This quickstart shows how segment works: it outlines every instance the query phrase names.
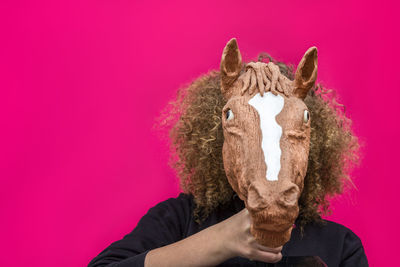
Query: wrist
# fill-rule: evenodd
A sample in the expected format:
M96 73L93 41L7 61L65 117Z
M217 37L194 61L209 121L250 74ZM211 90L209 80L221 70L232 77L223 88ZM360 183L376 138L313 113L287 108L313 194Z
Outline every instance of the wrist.
M226 260L234 257L238 255L236 247L238 246L236 245L234 241L235 239L232 235L232 229L228 229L230 228L223 222L213 226L212 233L213 238L215 241L215 248L217 252L222 257Z

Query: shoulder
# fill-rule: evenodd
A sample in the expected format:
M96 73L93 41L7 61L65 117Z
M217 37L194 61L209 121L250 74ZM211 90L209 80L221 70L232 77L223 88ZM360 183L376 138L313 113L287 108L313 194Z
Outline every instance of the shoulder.
M351 247L357 247L362 246L361 239L349 228L339 223L324 219L323 219L321 224L319 223L312 223L308 224L305 228L305 236L309 235L310 237L317 238L323 240L330 240L330 243L335 243L336 247L337 246L343 247L345 249Z
M173 211L177 212L186 211L193 209L193 196L188 194L182 193L181 193L176 197L172 197L160 202L154 206L149 209L149 213L167 211Z
M191 220L191 216L193 203L192 197L188 194L180 193L178 197L165 199L149 209L139 221L137 225L131 234L143 237L144 235L148 239L159 239L161 236L164 241L174 242L184 237L188 224Z
M368 266L368 262L363 245L361 240L352 230L345 226L338 223L327 220L325 220L327 227L327 229L334 233L336 233L341 246L341 250L340 263L341 266ZM332 233L329 234L332 235Z
M165 200L157 204L149 209L147 213L142 217L141 221L146 222L146 223L150 220L157 221L161 224L167 224L168 227L171 224L179 225L181 229L179 229L181 232L185 230L182 228L184 228L191 216L193 208L194 203L193 196L184 193L180 193L177 197L172 197Z
M187 205L191 206L192 205L194 200L193 199L193 195L181 192L177 197L173 198L171 197L164 201L164 203L171 205Z
M360 246L362 245L361 239L349 228L339 223L324 219L323 218L324 225L318 227L322 230L319 230L326 235L334 237L339 238L341 242L345 245L349 245ZM352 244L347 244L350 242Z
M337 222L331 221L332 220L322 219L323 223L320 227L327 229L333 230L341 232L352 232L352 230L344 225Z

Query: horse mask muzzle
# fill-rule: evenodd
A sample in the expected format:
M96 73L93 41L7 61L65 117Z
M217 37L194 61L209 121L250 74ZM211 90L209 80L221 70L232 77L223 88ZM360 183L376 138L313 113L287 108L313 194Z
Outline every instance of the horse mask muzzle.
M314 46L307 50L297 68L293 82L280 73L278 66L273 63L250 62L243 69L240 51L235 38L227 43L223 52L220 71L221 75L221 90L224 97L227 102L222 111L222 125L224 134L223 155L224 168L229 182L233 189L244 202L252 218L251 232L260 244L270 247L278 247L289 241L293 225L299 213L298 200L303 189L305 175L306 175L310 142L310 114L303 100L315 83L317 72L317 50Z

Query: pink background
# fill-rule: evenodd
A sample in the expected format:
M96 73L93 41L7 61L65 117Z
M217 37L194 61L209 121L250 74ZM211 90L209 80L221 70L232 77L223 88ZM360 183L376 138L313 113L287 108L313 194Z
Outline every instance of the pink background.
M165 140L160 139L151 129L154 119L179 87L209 70L218 68L222 49L230 37L236 37L245 60L254 59L261 50L271 53L277 59L297 64L308 47L315 45L319 50L319 81L336 90L354 122L354 129L365 144L363 164L354 173L353 178L358 188L335 200L331 219L352 229L362 240L371 266L389 266L391 255L397 255L398 186L399 117L399 8L393 3L382 1L323 1L246 1L214 1L191 4L187 2L103 1L34 1L30 2L4 1L0 3L1 40L0 45L0 117L1 133L0 150L1 266L84 266L107 246L130 232L149 207L169 197L175 197L179 192L174 172L167 166L168 152Z

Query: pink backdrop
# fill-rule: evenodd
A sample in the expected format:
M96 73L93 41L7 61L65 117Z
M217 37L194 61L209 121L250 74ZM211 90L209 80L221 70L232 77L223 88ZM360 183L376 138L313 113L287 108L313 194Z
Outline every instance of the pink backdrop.
M236 37L245 60L254 59L259 52L267 51L280 60L297 64L308 47L315 45L319 50L319 81L337 90L354 124L355 130L365 144L363 165L352 176L358 188L335 200L331 219L352 229L362 240L371 266L388 266L392 254L397 255L398 186L399 116L399 40L398 5L383 1L335 1L328 4L321 1L264 1L236 4L232 1L214 1L191 4L187 2L103 1L34 1L30 2L4 1L0 3L1 40L0 47L1 116L0 167L1 249L3 266L84 266L105 247L129 233L148 208L169 197L175 197L179 191L174 173L167 165L168 155L167 145L151 129L155 118L179 86L212 69L218 68L222 49L230 37Z

